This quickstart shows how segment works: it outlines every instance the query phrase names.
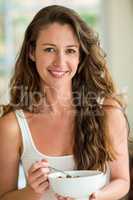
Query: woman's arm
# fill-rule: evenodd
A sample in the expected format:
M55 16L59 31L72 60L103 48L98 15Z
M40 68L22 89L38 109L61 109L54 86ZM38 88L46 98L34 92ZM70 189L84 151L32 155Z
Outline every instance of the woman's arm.
M19 127L16 120L14 113L10 113L0 119L0 200L12 200L10 199L17 200L24 200L22 199L29 200L39 200L40 198L40 194L35 193L33 189L29 186L21 190L17 190L18 174L19 168L20 152L21 140L19 132Z
M120 199L128 193L130 184L129 171L129 165L128 146L128 132L127 123L125 119L124 115L120 109L119 110L120 107L116 102L108 100L107 104L113 104L111 105L118 107L116 108L112 108L110 107L106 108L107 118L107 124L109 131L111 142L113 147L117 154L116 156L116 160L113 161L109 163L110 168L111 172L111 182L99 192L96 192L98 193L92 195L91 200L116 200Z
M10 199L17 200L38 200L40 199L40 195L38 193L38 195L34 193L30 187L26 187L26 188L19 190L14 190L9 192L9 191L5 193L5 194L0 197L0 200L12 200Z

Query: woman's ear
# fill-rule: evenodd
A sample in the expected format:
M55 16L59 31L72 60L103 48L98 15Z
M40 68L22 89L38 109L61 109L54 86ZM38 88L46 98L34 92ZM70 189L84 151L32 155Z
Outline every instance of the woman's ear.
M34 62L35 62L35 53L34 49L30 46L29 54L29 58Z

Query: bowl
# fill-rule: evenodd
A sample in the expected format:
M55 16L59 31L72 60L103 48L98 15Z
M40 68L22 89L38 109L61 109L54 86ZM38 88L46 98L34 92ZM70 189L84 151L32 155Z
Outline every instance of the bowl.
M64 197L78 198L81 199L88 199L88 198L93 192L97 191L106 185L107 181L107 175L100 171L96 170L75 170L71 171L64 171L73 177L70 178L66 177L63 173L59 172L54 172L48 175L49 180L50 184L51 187L54 192Z

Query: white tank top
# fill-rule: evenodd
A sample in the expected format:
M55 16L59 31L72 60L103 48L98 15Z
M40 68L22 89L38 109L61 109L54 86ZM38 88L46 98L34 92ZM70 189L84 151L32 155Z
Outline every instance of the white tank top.
M41 160L42 159L46 159L49 163L52 166L58 169L65 170L71 170L76 169L73 157L73 155L57 156L48 156L39 152L39 151L36 147L33 140L24 112L21 110L20 110L15 111L15 112L21 132L22 136L23 147L23 151L20 159L21 159L22 166L24 170L26 181L27 179L28 171L31 166L37 161ZM44 197L40 200L57 200L57 198L55 198L54 193L50 188L46 193L45 191Z
M74 160L73 155L57 156L48 156L39 152L39 151L36 147L31 134L24 112L21 110L20 110L15 111L15 112L21 132L22 136L23 147L23 151L20 159L22 166L23 167L26 180L27 182L27 177L29 168L37 161L41 160L42 159L46 159L49 163L52 166L58 169L65 170L71 170L76 169L75 163ZM40 200L57 200L57 199L54 194L54 193L51 188L42 196L44 197ZM109 166L106 173L107 181L108 184L110 177L110 171Z

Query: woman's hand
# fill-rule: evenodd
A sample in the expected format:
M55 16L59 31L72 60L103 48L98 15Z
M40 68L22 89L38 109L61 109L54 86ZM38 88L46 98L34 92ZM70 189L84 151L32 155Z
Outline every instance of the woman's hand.
M45 160L40 160L42 161L37 161L36 163L32 165L28 172L28 184L31 189L37 194L42 195L45 191L49 189L49 185L48 176L49 171L50 171L48 167L49 165L47 161Z
M57 199L58 200L74 200L74 198L66 197L61 196L57 194L55 194L55 195Z
M98 196L98 192L94 192L96 193L92 193L88 200L100 200ZM55 195L57 199L58 200L74 200L74 198L67 197L63 197L57 194Z

